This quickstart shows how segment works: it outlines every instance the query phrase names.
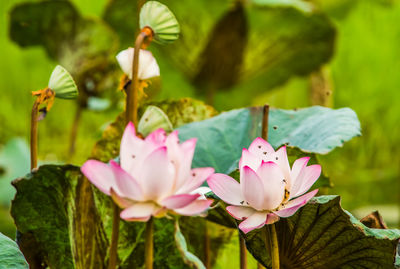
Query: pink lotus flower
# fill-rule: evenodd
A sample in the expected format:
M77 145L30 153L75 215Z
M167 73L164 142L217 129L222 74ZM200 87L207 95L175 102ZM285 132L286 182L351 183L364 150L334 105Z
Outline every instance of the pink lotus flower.
M278 221L280 217L288 217L294 214L297 210L308 202L319 190L315 190L305 194L318 178L321 173L321 169L320 165L313 165L307 166L310 157L304 157L296 160L290 169L285 146L275 151L270 144L261 138L256 138L252 143L248 149L243 149L241 159L239 163L240 175L240 183L228 176L223 174L213 174L207 181L212 191L225 202L231 205L226 208L229 213L236 219L243 220L238 227L246 234L250 231Z
M95 160L89 160L82 166L81 171L94 185L104 193L111 196L118 205L124 209L119 216L127 221L147 221L151 216L162 217L170 212L182 215L198 215L208 209L212 201L205 198L202 194L203 189L199 188L210 175L214 173L214 169L209 167L190 169L197 139L190 139L180 144L178 138L178 132L174 131L167 137L163 129L159 129L153 132L143 140L136 136L134 125L130 122L124 132L121 143L120 152L120 165L111 160L109 165Z

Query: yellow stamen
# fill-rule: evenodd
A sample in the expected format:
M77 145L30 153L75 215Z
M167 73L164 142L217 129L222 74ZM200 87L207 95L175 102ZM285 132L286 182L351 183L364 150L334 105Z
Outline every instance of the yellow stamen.
M36 101L39 105L45 105L46 107L46 111L49 111L51 108L53 106L56 93L52 90L49 88L47 87L41 90L35 91L32 92L32 96L36 96L37 97Z
M123 91L125 91L125 88L127 84L130 80L128 76L125 74L123 74L120 79L120 81L119 85L118 90Z

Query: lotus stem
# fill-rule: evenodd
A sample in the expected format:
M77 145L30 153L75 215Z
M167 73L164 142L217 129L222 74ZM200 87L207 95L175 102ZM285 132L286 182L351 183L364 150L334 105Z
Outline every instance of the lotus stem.
M329 68L327 67L321 67L312 73L311 74L309 79L310 83L310 105L315 106L333 107L333 93L334 87L330 73ZM320 187L318 195L329 195L329 187Z
M137 127L137 123L138 121L137 117L138 107L138 88L139 84L138 77L139 55L140 50L145 42L146 38L150 36L151 32L147 31L144 28L139 34L136 39L135 43L134 54L132 64L132 81L127 91L126 112L126 116L127 122L133 122L134 126Z
M262 131L261 135L263 139L267 141L268 139L268 128L269 110L269 106L267 103L265 106L264 104L263 111L262 127Z
M136 129L138 122L138 88L139 82L138 78L139 56L140 50L145 43L146 39L151 36L152 30L145 26L138 35L135 42L134 53L132 63L132 79L131 83L126 92L127 93L126 106L126 123L132 122ZM151 219L147 222L146 231L146 239L145 260L146 268L151 269L153 268L153 220ZM114 205L113 233L113 239L114 237L114 223L115 225L115 241L118 241L119 217L119 211L118 207ZM115 246L115 256L117 251L117 246ZM139 3L140 6L140 0Z
M268 244L268 249L269 249L272 262L272 269L278 269L280 268L279 251L278 241L277 234L275 226L275 224L270 224L265 226L267 231L267 232L266 244Z
M333 92L334 88L329 70L327 67L322 67L310 74L310 101L311 105L318 105L326 107L333 107Z
M31 124L30 145L30 152L31 166L31 170L32 170L37 167L37 156L38 148L37 144L38 138L37 139L38 133L38 115L40 103L37 99L35 101L32 108L31 115Z
M154 250L153 241L153 218L152 216L146 224L145 239L145 268L148 269L153 269L153 254Z
M245 240L240 235L240 231L239 233L239 238L240 256L240 269L247 269L247 253L245 244Z
M120 223L119 211L120 211L118 207L114 202L113 205L113 217L111 241L109 253L109 260L108 269L115 269L117 266L117 249L118 245L119 229L119 221Z
M137 120L138 108L138 83L139 85L138 77L139 55L140 50L149 34L150 31L142 30L136 38L133 58L132 65L132 81L126 92L127 93L126 106L126 123L132 122L137 129L138 118ZM110 262L109 269L114 269L116 265L117 249L118 236L119 226L119 210L118 206L114 204L113 225L112 240L110 250ZM147 241L147 238L146 241L146 268L152 268L153 252L153 248L152 244L148 247L152 249L151 250L151 255L150 259L151 267L148 266ZM114 267L111 267L113 259L111 258L115 256L115 263ZM152 229L149 231L151 238L152 243ZM152 225L152 220L149 220L148 225ZM150 229L151 228L147 227L146 231ZM148 236L146 232L146 239ZM114 242L114 248L112 247Z

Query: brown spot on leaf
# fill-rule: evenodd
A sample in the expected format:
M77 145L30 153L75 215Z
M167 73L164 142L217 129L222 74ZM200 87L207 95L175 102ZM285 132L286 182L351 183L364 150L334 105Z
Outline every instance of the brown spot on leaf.
M360 220L363 224L370 228L382 229L386 229L388 228L382 217L378 211L374 211Z

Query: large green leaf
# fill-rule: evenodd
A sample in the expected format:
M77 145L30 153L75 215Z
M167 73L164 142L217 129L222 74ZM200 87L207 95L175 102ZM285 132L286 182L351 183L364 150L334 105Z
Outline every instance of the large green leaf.
M193 163L194 167L202 167L211 166L215 168L216 172L219 172L228 174L237 168L237 163L241 155L242 147L248 147L253 139L261 134L260 128L261 118L261 110L257 108L245 108L222 113L210 119L199 122L190 123L179 128L179 136L182 141L194 137L198 138Z
M21 46L25 47L39 45L43 46L47 52L53 59L62 60L61 64L73 73L77 71L71 69L71 62L78 61L78 57L82 56L82 52L76 50L78 49L84 51L89 58L94 57L96 53L99 56L113 49L116 50L116 42L114 33L103 23L99 20L84 18L80 15L76 8L68 1L48 1L30 2L17 5L10 11L10 26L9 30L11 39ZM62 59L72 53L77 54L74 59ZM79 62L84 65L83 59L79 58ZM79 63L72 63L77 67Z
M91 253L93 260L92 266L102 268L106 251L103 245L107 242L102 228L102 224L94 208L84 213L86 220L85 224L92 227L83 227L81 222L82 216L80 211L82 207L80 193L79 191L84 179L80 173L79 168L71 166L51 166L41 166L36 172L24 178L17 179L14 183L17 193L12 203L11 212L20 235L18 239L20 247L30 264L46 264L51 268L90 268L90 258L82 255ZM98 233L87 234L85 228L89 228L93 231L98 231ZM93 243L88 245L80 245L88 242ZM88 241L84 241L85 235Z
M29 267L23 255L15 242L6 236L1 233L0 234L0 268L5 269L28 269Z
M361 136L361 130L360 123L355 112L349 108L333 109L317 106L308 108L296 110L284 110L278 109L272 111L269 123L272 128L269 141L274 145L289 144L287 145L298 147L303 151L308 152L313 152L321 154L327 154L335 148L342 146L345 142L356 136Z
M354 137L360 135L360 124L354 111L348 108L333 109L316 106L297 110L270 109L269 118L269 142L276 148L284 144L297 147L303 151L325 154ZM261 135L262 108L255 107L233 110L204 121L191 123L178 128L180 138L184 140L194 137L198 138L193 164L197 167L210 166L214 167L218 173L229 173L236 169L241 155L242 148L247 148L254 139Z
M393 268L395 259L396 248L400 237L400 230L371 229L362 224L349 213L343 210L340 205L340 196L321 196L313 199L290 218L281 219L276 225L279 245L281 266L282 269L291 268L306 269L321 268ZM251 254L267 268L271 268L271 260L265 244L267 234L258 228L245 235L246 245Z
M63 42L66 46L68 41L73 39L79 24L82 23L82 19L76 9L67 1L45 1L41 2L23 3L15 6L10 13L10 26L9 30L11 39L23 47L39 45L43 46L51 57L57 58L61 52L62 48L60 47Z

